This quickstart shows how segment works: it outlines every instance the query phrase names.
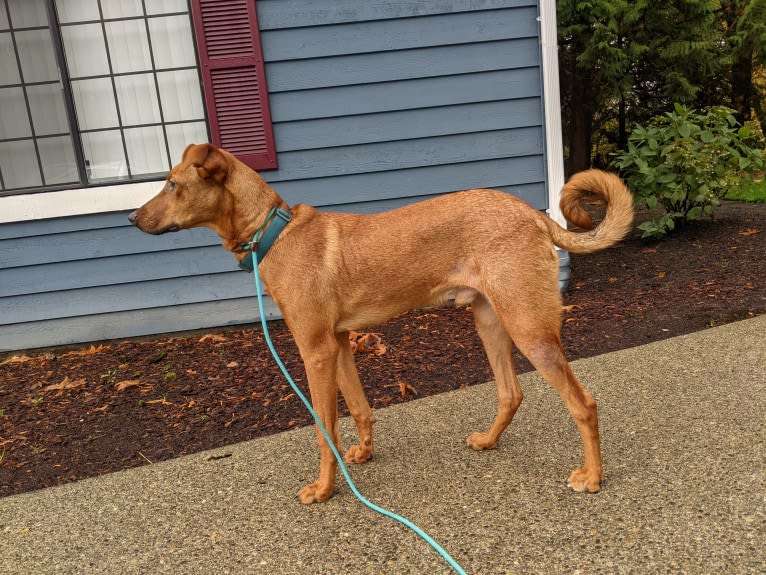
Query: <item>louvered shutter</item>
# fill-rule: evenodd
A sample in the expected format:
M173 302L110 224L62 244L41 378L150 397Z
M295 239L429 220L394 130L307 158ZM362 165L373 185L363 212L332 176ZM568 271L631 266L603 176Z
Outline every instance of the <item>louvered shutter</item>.
M205 96L213 143L232 153L249 166L259 170L277 168L276 154L268 100L268 96L256 9L254 0L192 0L192 9Z

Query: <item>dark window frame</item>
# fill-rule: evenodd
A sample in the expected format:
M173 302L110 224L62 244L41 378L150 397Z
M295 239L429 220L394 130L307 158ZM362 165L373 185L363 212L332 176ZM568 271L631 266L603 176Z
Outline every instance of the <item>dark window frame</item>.
M191 33L195 48L195 64L202 91L204 117L200 119L167 121L160 104L160 123L124 125L118 107L118 125L108 130L119 129L129 176L99 181L89 181L87 162L83 149L82 134L101 131L106 129L80 129L78 125L72 81L102 77L111 79L112 95L116 98L115 78L137 73L113 73L108 49L110 74L73 78L67 69L62 32L71 23L60 23L56 13L55 0L45 0L48 19L47 29L51 35L55 62L59 71L59 82L62 87L69 132L60 134L72 137L77 173L80 181L69 183L0 190L0 196L19 195L155 181L165 174L130 174L130 163L125 140L125 129L160 126L163 132L165 149L171 166L179 159L171 156L166 127L170 125L204 121L209 140L219 146L229 146L240 159L255 170L277 169L276 150L269 105L264 62L256 11L255 1L228 0L187 0L188 11L148 15L145 9L142 18L147 31L152 68L143 73L152 73L156 91L159 98L158 72L186 70L192 66L156 70L149 28L149 18L185 15L190 18ZM229 22L241 29L245 22L250 38L247 53L230 55L223 59L209 56L207 52L208 38L204 36L211 6L214 14L228 12ZM217 90L211 79L211 71L226 69L249 72L249 80L255 79L254 83L239 81L233 92L237 96L256 94L257 107L241 106L233 112L228 108L229 122L219 121L217 111L221 105L221 90ZM27 84L23 82L19 85L24 91L24 98L32 134L29 138L9 138L4 140L31 139L34 146L41 179L44 183L44 173L26 90ZM100 20L79 21L75 24L96 23L101 25L103 35L106 21L135 20L136 17L103 19L102 0L98 1ZM256 145L250 144L254 123L259 125L260 132L253 139ZM17 63L21 71L18 49L14 47ZM10 25L10 9L6 5Z

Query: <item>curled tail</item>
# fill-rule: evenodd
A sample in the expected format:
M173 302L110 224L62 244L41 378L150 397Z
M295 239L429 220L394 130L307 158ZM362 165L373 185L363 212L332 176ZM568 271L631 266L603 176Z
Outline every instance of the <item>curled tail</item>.
M566 230L548 217L546 223L554 243L565 250L575 253L589 253L610 247L624 238L632 228L633 218L633 196L619 177L614 174L594 169L576 173L562 188L560 207L567 221L577 226L591 231L579 233ZM606 214L600 224L594 229L591 217L581 206L580 202L590 194L600 197L606 204Z

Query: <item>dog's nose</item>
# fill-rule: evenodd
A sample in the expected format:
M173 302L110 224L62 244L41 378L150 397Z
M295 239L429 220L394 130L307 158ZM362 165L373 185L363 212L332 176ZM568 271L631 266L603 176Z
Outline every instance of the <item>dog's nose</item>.
M129 214L128 218L131 223L131 224L136 225L138 210L136 210Z

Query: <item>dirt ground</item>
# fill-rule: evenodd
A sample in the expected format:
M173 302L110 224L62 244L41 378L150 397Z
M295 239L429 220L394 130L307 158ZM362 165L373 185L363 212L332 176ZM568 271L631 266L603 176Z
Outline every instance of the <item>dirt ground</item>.
M15 494L184 455L308 424L309 416L274 365L257 326L243 328L89 344L76 348L31 351L8 356L0 360L0 496ZM585 256L572 256L572 276L564 300L563 344L570 359L593 356L766 313L766 204L725 203L716 213L716 221L703 221L683 229L663 242L647 243L635 234L616 248ZM470 309L414 310L358 337L357 364L372 407L377 408L491 380L492 376L481 344L474 331ZM270 332L292 375L306 388L303 369L289 334L282 322L271 322ZM519 372L531 369L523 358L516 358Z

